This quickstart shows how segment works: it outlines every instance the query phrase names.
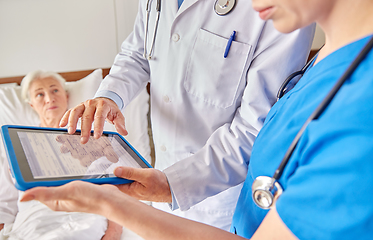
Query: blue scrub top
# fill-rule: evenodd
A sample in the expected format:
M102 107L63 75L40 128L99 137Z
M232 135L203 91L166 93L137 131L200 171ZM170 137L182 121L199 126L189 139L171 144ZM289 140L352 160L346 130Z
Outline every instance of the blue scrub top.
M347 80L320 118L311 122L301 138L279 182L284 187L284 192L277 201L276 208L282 220L299 239L373 239L373 98L373 55L371 51L366 59L361 63L350 79ZM367 37L346 46L334 52L314 66L308 71L295 87L274 105L267 117L265 123L254 144L247 177L238 202L232 224L231 231L249 239L259 226L268 211L263 210L256 206L252 199L251 185L257 176L272 176L281 161L291 142L306 120L328 93L333 86L370 38Z

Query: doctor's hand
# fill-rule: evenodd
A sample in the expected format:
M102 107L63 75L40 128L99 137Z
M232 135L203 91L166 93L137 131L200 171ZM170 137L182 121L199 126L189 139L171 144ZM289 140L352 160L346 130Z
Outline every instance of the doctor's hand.
M147 169L143 169L127 167L119 167L114 170L114 174L119 177L135 181L128 184L116 185L120 190L128 195L133 197L139 200L151 201L156 202L166 202L171 203L172 199L170 187L166 175L162 172L152 168Z
M103 131L105 120L115 125L117 132L122 135L126 135L128 134L125 127L125 121L124 117L116 103L110 99L106 98L94 98L86 101L73 108L69 109L62 118L60 122L60 127L64 127L68 124L68 130L69 134L75 133L78 120L81 118L81 138L80 142L84 144L88 142L91 130L92 124L94 121L94 138L97 139L101 136Z

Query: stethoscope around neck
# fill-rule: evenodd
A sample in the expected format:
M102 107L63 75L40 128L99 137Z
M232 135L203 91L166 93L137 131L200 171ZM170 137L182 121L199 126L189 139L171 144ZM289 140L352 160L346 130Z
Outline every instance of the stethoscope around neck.
M144 50L143 57L147 59L147 60L151 60L153 55L153 49L155 41L157 31L158 27L160 14L161 8L161 0L157 0L156 3L156 19L155 23L154 32L151 43L151 46L148 54L147 48L148 30L149 23L150 7L151 9L150 2L152 0L147 0L146 7L146 16L145 31Z
M153 54L154 46L158 28L161 9L161 0L156 0L156 17L153 36L152 37L149 53L147 49L149 26L149 21L151 6L151 1L153 0L147 0L146 5L146 16L145 29L144 50L143 57L148 60L154 59L153 58ZM235 6L236 2L236 0L216 0L214 6L214 10L217 15L222 16L227 14L232 11Z
M263 209L269 209L273 207L276 201L283 191L283 189L278 181L281 177L288 162L298 142L309 123L313 120L318 119L330 103L343 84L352 74L360 63L373 47L373 37L372 37L337 82L316 109L309 117L296 135L277 169L272 177L264 176L258 176L252 184L252 198L257 206ZM314 58L309 61L302 70L291 75L285 80L280 89L277 97L280 98L284 95L287 84L296 76L305 74L304 73L313 61L317 54L316 54Z
M301 78L314 61L318 55L318 54L323 47L325 45L322 45L317 52L305 65L302 69L289 75L283 82L278 91L277 96L277 101L290 90L289 85L292 81L294 79L297 77Z

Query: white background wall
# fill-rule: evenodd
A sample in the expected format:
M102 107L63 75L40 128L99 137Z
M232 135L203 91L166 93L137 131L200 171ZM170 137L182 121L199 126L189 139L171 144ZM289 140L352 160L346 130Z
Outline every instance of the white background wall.
M321 28L320 28L317 24L316 29L314 40L312 45L312 49L318 49L324 44L325 40L325 35Z
M115 56L119 50L121 42L125 39L132 30L138 7L138 0L0 0L0 77L7 77L23 75L36 69L42 69L60 72L74 71L98 68L107 68L111 66ZM322 45L324 36L319 28L313 47L315 49Z
M137 12L138 0L0 0L0 77L6 77L23 75L35 69L43 69L61 72L110 67L119 48L120 44L132 30L135 17Z

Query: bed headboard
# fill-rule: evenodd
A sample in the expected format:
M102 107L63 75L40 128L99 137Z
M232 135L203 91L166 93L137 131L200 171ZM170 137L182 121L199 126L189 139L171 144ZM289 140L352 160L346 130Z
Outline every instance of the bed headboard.
M95 70L93 69L91 70L86 70L70 72L65 72L59 73L60 75L66 79L66 81L70 82L71 81L76 81L81 79L87 76L93 72ZM11 83L16 83L19 85L21 82L24 76L17 76L15 77L10 77L0 78L0 84ZM103 77L104 77L109 73L110 69L111 68L104 68L103 71Z

